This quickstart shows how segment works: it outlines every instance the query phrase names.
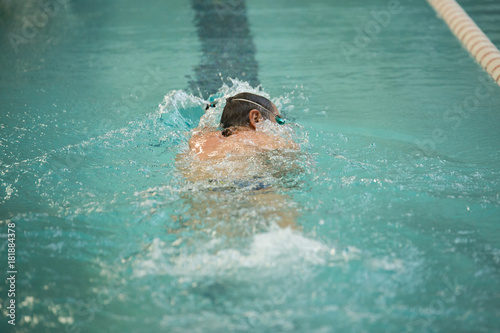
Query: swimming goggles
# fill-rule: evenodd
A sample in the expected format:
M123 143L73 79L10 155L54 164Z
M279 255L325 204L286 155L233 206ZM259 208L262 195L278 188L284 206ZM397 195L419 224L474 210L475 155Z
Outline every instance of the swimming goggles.
M275 115L275 119L278 124L281 125L285 124L286 120L285 122L285 119L284 119L277 115L276 117Z

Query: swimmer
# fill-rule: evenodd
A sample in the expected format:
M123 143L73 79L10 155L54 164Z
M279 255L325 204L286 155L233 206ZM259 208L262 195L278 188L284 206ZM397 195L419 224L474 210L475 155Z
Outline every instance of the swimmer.
M183 223L190 228L196 225L199 217L203 217L203 227L213 228L219 233L230 235L241 235L258 228L258 222L264 225L272 222L282 227L296 228L295 222L297 214L295 203L284 193L286 189L276 187L273 178L282 176L289 168L298 169L293 162L295 156L300 150L296 143L272 132L272 128L284 124L284 120L275 105L265 97L246 92L227 98L218 129L211 127L195 129L189 142L189 151L178 155L177 166L187 181L197 184L197 188L204 188L204 191L191 191L182 198L187 201L192 208L186 215L198 217ZM272 163L286 160L291 162L277 165ZM278 159L272 157L280 155Z
M238 155L253 155L254 153L278 149L297 149L297 145L278 136L259 130L259 126L266 121L279 124L284 124L284 120L280 114L276 106L266 98L252 93L245 92L226 99L226 104L223 111L220 122L221 131L211 131L207 129L203 129L195 130L189 142L190 151L201 160L224 158L227 154Z

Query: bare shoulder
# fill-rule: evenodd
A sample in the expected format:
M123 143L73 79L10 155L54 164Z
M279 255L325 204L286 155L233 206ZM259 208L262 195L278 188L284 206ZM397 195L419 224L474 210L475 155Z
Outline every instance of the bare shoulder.
M297 149L297 145L278 136L263 132L253 131L245 131L237 132L225 138L220 131L200 131L193 134L189 142L189 147L191 152L201 159L223 158L229 153L236 155L251 155L257 152L265 150L284 149Z
M190 150L198 154L201 153L206 152L207 148L215 147L221 144L223 140L223 137L219 131L201 131L193 133L193 134L189 142L189 146Z
M190 140L190 144L192 142L200 141L213 140L222 140L222 136L220 131L196 131L198 132L194 132Z
M265 149L298 149L298 145L291 140L287 140L280 136L267 133L263 132L256 132L256 139L259 146Z

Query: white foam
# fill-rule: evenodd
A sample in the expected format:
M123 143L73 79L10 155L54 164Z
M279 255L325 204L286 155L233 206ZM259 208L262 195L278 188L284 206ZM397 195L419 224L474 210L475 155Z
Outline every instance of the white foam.
M288 229L277 228L267 232L254 235L250 244L244 249L229 248L220 250L213 253L213 249L221 241L216 239L206 244L193 253L183 253L171 256L174 250L172 245L164 243L158 239L154 240L145 260L137 261L134 265L133 276L139 278L148 275L168 275L187 278L193 280L201 278L225 275L245 280L253 278L249 272L257 272L259 276L263 274L280 275L289 274L291 270L318 265L325 265L334 251L317 240L309 239L299 232Z

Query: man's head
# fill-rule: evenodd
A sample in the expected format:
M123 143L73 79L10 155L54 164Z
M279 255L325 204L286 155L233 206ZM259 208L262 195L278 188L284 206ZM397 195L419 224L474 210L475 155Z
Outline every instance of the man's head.
M255 94L244 92L226 99L226 104L223 111L220 123L223 129L227 129L233 127L249 127L255 130L256 126L256 123L265 119L276 122L276 117L280 118L279 112L275 105L266 98Z

